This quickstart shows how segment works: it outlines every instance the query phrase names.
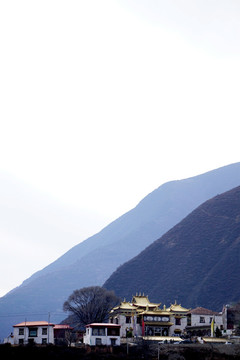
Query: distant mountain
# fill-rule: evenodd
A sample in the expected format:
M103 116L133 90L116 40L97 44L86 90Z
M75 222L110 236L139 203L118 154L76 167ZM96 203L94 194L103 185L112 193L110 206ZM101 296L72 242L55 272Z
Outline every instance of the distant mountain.
M35 271L45 266L66 252L71 247L103 228L107 224L107 220L92 212L63 203L43 192L34 188L13 176L0 171L0 245L1 250L0 255L0 290L6 293L8 290L21 283L23 279L31 275ZM18 263L20 266L19 271L16 271ZM6 273L12 275L6 277Z
M134 257L144 249L176 224L203 202L219 193L232 189L240 184L240 163L236 163L198 176L183 180L174 181L164 184L144 198L136 207L107 226L103 230L72 248L57 260L29 278L19 287L13 290L0 299L0 338L6 336L11 330L11 325L21 320L14 315L19 314L28 320L41 319L50 312L52 321L61 321L56 313L61 312L63 303L74 289L92 285L102 285L117 267ZM60 314L64 318L65 314Z
M133 293L141 291L149 295L152 300L168 304L176 300L186 308L201 306L216 310L221 311L223 304L240 300L239 276L240 272L240 186L215 197L200 206L169 231L134 258L117 269L104 284L106 288L115 290L116 294L130 299Z

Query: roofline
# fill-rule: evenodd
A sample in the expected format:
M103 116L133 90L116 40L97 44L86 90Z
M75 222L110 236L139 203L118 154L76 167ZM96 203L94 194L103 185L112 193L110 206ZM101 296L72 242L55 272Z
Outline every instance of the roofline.
M23 322L12 326L15 327L26 327L24 326L28 327L41 326L55 326L55 324L53 323L44 322L40 322L34 321L36 322L26 321L28 322Z

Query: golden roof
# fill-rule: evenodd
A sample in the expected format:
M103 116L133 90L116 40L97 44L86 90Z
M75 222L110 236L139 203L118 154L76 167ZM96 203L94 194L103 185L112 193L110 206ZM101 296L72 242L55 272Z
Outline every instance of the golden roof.
M177 304L176 300L174 304L170 304L172 305L168 308L167 307L167 311L179 313L186 312L188 312L190 309L185 308L180 305L182 304Z
M153 307L160 306L161 303L151 303L148 298L149 297L144 295L138 294L140 295L136 294L137 295L133 296L132 300L132 304L136 306L145 307Z
M115 307L110 311L112 312L116 310L122 309L123 310L136 310L136 308L129 302L124 301L122 302L117 306Z
M124 310L127 311L131 311L140 315L146 315L144 314L153 315L163 315L168 316L172 314L173 315L186 315L186 313L188 313L190 309L185 308L183 307L175 301L175 303L170 305L167 309L165 304L161 310L160 307L161 303L153 303L149 301L148 296L144 296L146 295L140 293L132 297L132 302L128 302L124 299L120 304L112 309L110 313L114 313L114 312L119 310L124 312Z
M143 310L139 313L142 315L148 315L159 316L157 315L162 316L170 316L170 313L167 311L165 311L159 308L154 308L156 309L151 310L153 309L147 310L149 309Z

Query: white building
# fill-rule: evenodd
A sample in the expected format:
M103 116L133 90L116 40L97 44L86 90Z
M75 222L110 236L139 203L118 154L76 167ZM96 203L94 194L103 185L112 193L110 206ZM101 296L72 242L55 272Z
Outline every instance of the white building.
M115 346L119 346L120 344L120 331L121 325L116 324L104 323L91 323L93 324L86 325L86 334L84 335L84 339L83 341L85 345L96 346L102 345Z
M223 328L223 324L222 313L220 313L207 309L200 307L198 307L188 312L188 323L186 329L189 335L202 336L211 336L211 326L213 320L214 322L214 330L215 332L217 327L220 330L224 329Z
M26 321L13 326L14 330L12 335L8 338L10 343L15 345L24 344L36 343L37 344L45 344L54 343L54 332L53 330L54 324L50 323L46 321Z

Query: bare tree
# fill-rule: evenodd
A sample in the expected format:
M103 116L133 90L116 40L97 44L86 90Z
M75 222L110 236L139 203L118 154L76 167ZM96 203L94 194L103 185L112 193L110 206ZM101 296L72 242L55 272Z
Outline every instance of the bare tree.
M107 320L109 312L120 300L113 291L108 290L98 286L93 286L91 287L86 287L75 291L69 296L68 300L64 302L63 306L63 310L73 315L78 319L80 325L86 325L90 323L97 322L103 322Z

